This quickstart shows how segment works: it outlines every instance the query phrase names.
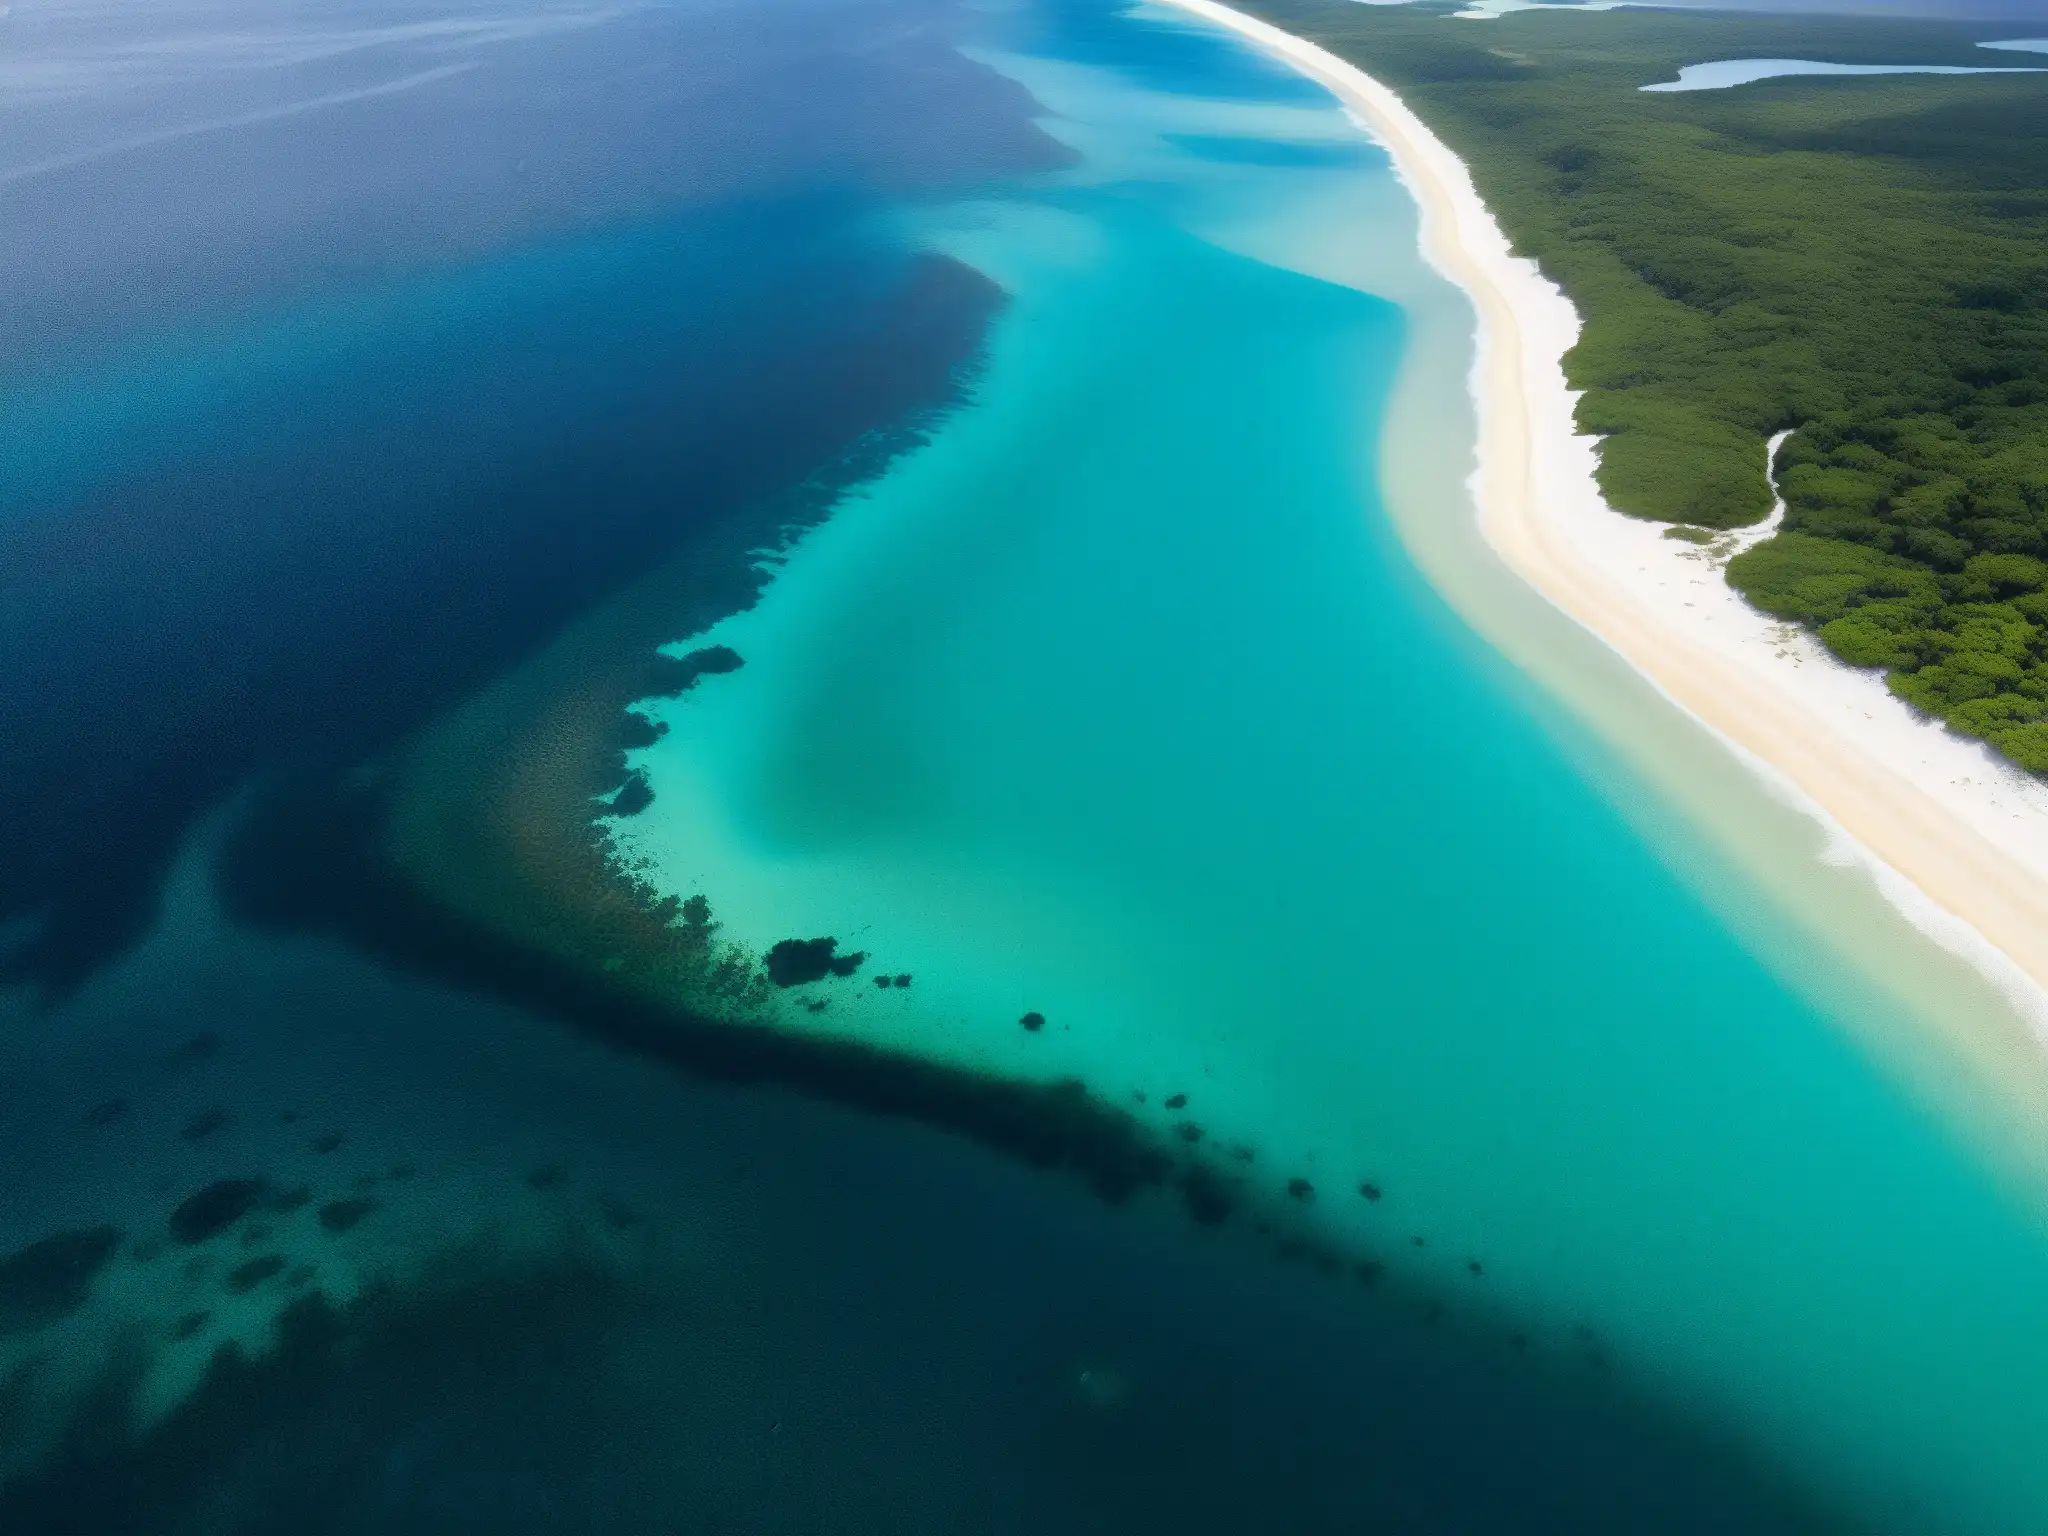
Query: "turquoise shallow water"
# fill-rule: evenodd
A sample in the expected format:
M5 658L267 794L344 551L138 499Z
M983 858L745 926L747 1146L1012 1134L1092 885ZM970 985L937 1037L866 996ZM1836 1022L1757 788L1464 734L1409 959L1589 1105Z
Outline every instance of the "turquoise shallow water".
M759 606L679 645L730 644L746 665L646 710L670 730L636 758L655 800L614 835L664 890L707 896L727 935L752 947L823 933L870 957L860 975L792 992L786 1022L1033 1080L1075 1074L1169 1134L1189 1123L1241 1173L1249 1200L1529 1332L1535 1348L1600 1356L1777 1455L1872 1529L2048 1530L2048 1477L2036 1453L2048 1421L2048 1243L2041 1222L1856 1044L1872 1022L1823 1009L1886 1009L1870 989L1794 986L1751 953L1620 809L1575 766L1587 749L1420 579L1377 498L1374 444L1412 330L1400 304L1329 277L1329 251L1355 242L1424 290L1411 216L1387 217L1388 164L1326 99L1228 42L1165 16L1048 6L991 14L979 54L1034 89L1079 167L913 215L892 235L967 259L1010 295L970 406L796 547ZM1447 463L1444 517L1469 517Z

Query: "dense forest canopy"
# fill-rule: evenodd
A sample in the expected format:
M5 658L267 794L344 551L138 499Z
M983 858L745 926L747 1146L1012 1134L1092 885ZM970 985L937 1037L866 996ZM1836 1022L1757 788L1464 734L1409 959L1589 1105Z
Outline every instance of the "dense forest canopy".
M1764 469L1767 436L1795 428L1778 459L1787 530L1731 561L1729 579L1765 611L1810 625L1847 662L1887 669L1894 692L2036 771L2048 772L2048 74L1784 78L1720 91L1643 93L1687 64L1741 57L2013 67L2048 57L1982 50L1976 42L2014 34L1997 23L1636 10L1512 14L1491 23L1449 19L1450 6L1377 7L1336 0L1251 0L1253 9L1351 59L1395 88L1463 159L1505 230L1575 301L1586 327L1567 363L1583 429L1602 434L1601 488L1620 511L1692 527L1731 528L1761 520L1773 499Z

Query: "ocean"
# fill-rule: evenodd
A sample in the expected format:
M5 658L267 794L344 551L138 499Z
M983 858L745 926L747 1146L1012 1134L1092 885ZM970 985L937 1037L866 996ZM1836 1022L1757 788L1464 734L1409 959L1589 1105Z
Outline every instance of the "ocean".
M2029 1530L2039 1527L2048 1244L2038 1191L1880 1042L1924 1028L1909 999L1852 970L1818 915L1781 912L1634 761L1495 648L1424 572L1488 558L1468 529L1470 310L1416 255L1415 215L1382 152L1318 89L1172 10L1074 1L841 3L244 18L169 11L138 41L114 11L16 7L17 161L0 165L0 224L25 251L0 378L0 805L0 1526L10 1531ZM619 874L670 907L693 949L657 949Z

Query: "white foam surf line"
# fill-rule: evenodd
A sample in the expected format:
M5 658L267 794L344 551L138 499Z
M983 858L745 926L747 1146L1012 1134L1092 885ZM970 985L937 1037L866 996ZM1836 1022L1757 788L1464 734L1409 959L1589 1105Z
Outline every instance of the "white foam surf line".
M1389 153L1397 174L1421 209L1421 251L1428 264L1472 298L1479 321L1470 385L1481 424L1479 461L1469 480L1486 540L1504 562L1553 605L1622 659L1664 698L1715 736L1776 800L1819 823L1825 834L1824 862L1860 868L1916 929L1983 975L2048 1047L2048 949L2025 964L1961 910L1967 904L1941 900L1851 829L1791 771L1675 691L1668 677L1595 619L1584 585L1599 572L1574 566L1568 519L1602 518L1621 539L1661 537L1660 529L1607 508L1594 480L1598 442L1577 432L1562 360L1581 330L1577 311L1530 259L1518 258L1474 188L1468 169L1388 87L1316 44L1213 0L1163 0L1179 9L1230 30L1332 91ZM1905 809L1924 849L1942 849L1958 837L1984 844L1952 889L1990 868L2009 907L2007 933L2048 913L2048 795L1985 749L1918 718L1874 677L1843 666L1811 640L1796 662L1765 653L1773 667L1758 669L1755 655L1742 657L1749 680L1704 645L1673 672L1703 684L1733 684L1730 714L1762 707L1780 729L1756 729L1824 780L1830 748L1845 750L1809 726L1817 696L1826 692L1878 723L1854 746L1869 754L1862 785L1842 786L1867 816ZM1992 803L1973 807L1888 768L1878 753L1897 750L1906 735L1913 750L1942 757L1930 774L1990 786ZM1971 810L2006 818L2011 798L2035 803L2036 858L2017 857L1993 839ZM1662 614L1636 624L1635 637L1685 646L1690 639ZM1718 585L1726 607L1769 627L1723 580ZM1820 689L1793 690L1792 674L1811 668L1828 677Z

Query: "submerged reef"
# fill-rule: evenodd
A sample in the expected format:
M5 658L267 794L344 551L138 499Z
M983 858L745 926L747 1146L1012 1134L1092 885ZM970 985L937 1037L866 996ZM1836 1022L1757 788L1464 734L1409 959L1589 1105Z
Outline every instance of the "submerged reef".
M775 1027L767 1014L775 993L759 964L722 946L704 897L648 903L615 870L606 951L626 961L611 968L582 962L489 927L426 894L385 851L388 791L350 779L282 787L253 806L224 842L219 874L223 902L237 920L271 930L337 932L401 968L535 1008L606 1044L713 1080L776 1083L801 1093L955 1132L1041 1168L1070 1170L1110 1201L1168 1182L1175 1161L1138 1120L1073 1078L1048 1084L1007 1080L848 1040L812 1036ZM202 1191L210 1231L228 1225L260 1197L261 1189Z
M765 958L766 974L777 987L786 988L822 980L829 976L843 978L852 976L867 959L864 951L842 956L837 953L838 941L830 936L805 940L783 939L770 948ZM878 978L884 986L888 984L886 978Z
M195 1142L205 1139L228 1124L230 1117L223 1108L214 1107L200 1113L181 1128L179 1135L183 1140Z
M41 1328L72 1313L86 1302L95 1278L113 1256L122 1233L110 1225L59 1233L35 1242L0 1260L0 1337Z
M343 1233L351 1230L377 1208L375 1201L360 1196L330 1202L321 1206L317 1214L320 1225L330 1233Z
M269 1186L259 1177L240 1177L220 1180L201 1189L180 1203L172 1213L169 1224L172 1236L183 1245L194 1245L212 1238L239 1220L265 1197Z
M608 806L610 814L625 817L635 816L643 812L653 803L654 795L646 776L636 771L627 774L623 783Z

